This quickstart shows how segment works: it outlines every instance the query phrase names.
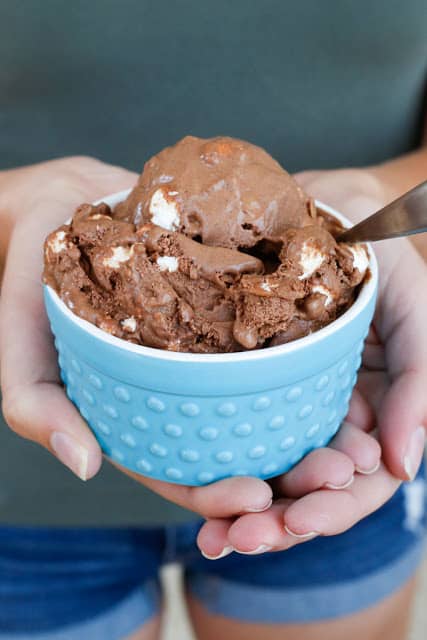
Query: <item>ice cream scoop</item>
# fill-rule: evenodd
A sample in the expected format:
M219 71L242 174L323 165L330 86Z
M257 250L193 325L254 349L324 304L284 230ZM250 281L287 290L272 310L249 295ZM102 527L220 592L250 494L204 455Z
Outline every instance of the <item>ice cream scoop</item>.
M310 213L307 207L308 199L297 183L266 151L248 142L227 137L205 139L187 136L171 147L167 147L147 162L136 186L125 201L117 208L116 217L138 225L142 223L151 223L172 231L178 231L204 244L234 249L254 247L261 239L276 241L287 228L304 226L311 223Z
M250 143L225 137L209 139L186 137L173 146L163 150L146 164L137 184L124 201L113 208L106 203L80 205L70 222L51 234L45 244L45 282L54 288L73 312L115 336L139 344L174 351L201 353L229 352L273 346L312 333L336 319L353 303L368 266L367 248L336 243L334 234L341 229L339 222L320 210L286 171L262 149Z

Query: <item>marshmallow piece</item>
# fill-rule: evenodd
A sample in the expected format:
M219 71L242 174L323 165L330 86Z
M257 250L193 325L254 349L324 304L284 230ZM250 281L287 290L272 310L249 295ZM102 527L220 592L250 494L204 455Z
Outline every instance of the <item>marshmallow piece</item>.
M131 333L135 332L137 325L136 318L133 316L130 317L125 319L121 321L122 328L126 331Z
M325 306L328 306L333 300L333 298L329 289L328 289L322 285L314 285L312 288L312 293L318 293L326 297L325 304Z
M165 197L162 189L157 189L152 196L149 207L152 223L170 231L176 230L180 224L180 219L177 207L175 203L167 200ZM170 195L175 192L170 192L169 195Z
M302 248L300 259L300 264L303 271L302 275L298 276L299 280L304 280L308 278L320 267L323 262L325 258L324 254L314 247L304 241Z
M170 256L164 256L162 257L158 257L156 262L159 267L160 271L177 272L179 264L178 258Z
M359 245L356 245L348 247L353 256L353 267L358 270L361 274L365 273L369 265L369 259L363 247Z
M266 282L262 282L260 286L263 290L267 292L271 292L271 286Z
M48 242L48 247L53 253L57 254L66 249L67 247L67 243L65 240L66 232L62 230L57 232L53 238Z
M129 260L133 253L133 247L128 248L122 246L112 247L112 256L103 260L103 265L115 269L119 269L121 264Z

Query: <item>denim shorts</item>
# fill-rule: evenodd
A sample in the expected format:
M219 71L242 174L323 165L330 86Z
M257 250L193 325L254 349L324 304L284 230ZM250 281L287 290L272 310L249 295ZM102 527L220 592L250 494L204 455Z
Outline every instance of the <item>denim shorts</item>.
M425 511L425 475L423 469L414 482L403 485L388 503L379 510L339 536L317 538L286 551L255 556L232 554L214 562L202 557L194 543L201 521L182 525L151 528L60 528L0 527L0 640L81 640L90 639L115 640L126 637L156 614L160 605L159 570L165 563L178 562L182 564L188 589L210 612L247 622L284 624L312 622L346 616L376 604L401 587L415 572L421 561L426 524Z

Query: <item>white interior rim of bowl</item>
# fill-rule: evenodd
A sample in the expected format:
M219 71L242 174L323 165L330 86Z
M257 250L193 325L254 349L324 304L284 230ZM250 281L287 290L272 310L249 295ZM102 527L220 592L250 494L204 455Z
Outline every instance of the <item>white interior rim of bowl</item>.
M70 320L95 338L108 343L115 347L123 349L150 358L171 361L217 363L249 361L281 356L309 346L324 339L344 326L352 322L365 308L375 293L378 276L378 265L372 248L368 243L370 277L363 285L356 300L350 308L336 320L315 332L304 337L282 345L249 351L207 354L198 354L183 352L174 352L141 345L136 345L125 340L111 335L73 313L51 287L47 286L47 290L52 300L63 314ZM95 205L104 202L113 207L126 198L132 189L128 189L105 197L94 202ZM316 206L337 218L346 228L351 226L350 221L332 208L316 200Z

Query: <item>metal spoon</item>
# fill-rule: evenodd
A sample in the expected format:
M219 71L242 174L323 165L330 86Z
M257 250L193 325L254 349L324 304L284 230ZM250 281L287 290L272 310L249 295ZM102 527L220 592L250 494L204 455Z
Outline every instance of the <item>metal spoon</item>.
M345 242L349 243L375 241L421 233L427 231L427 181L425 181L364 220L341 234L336 238L340 242Z

